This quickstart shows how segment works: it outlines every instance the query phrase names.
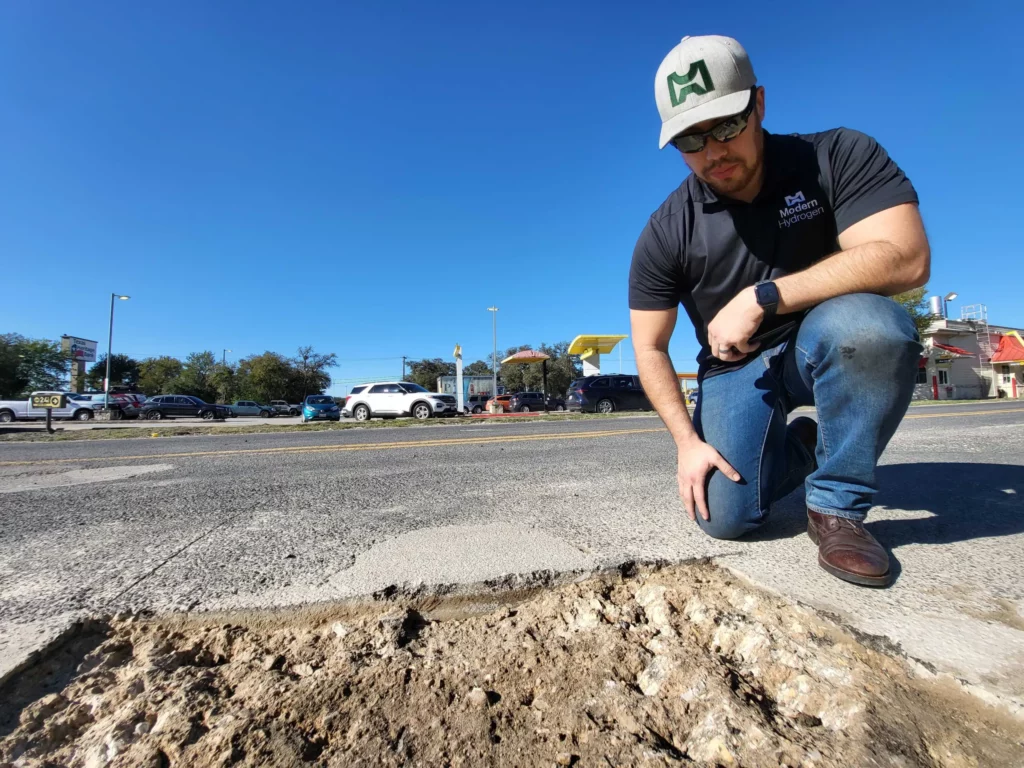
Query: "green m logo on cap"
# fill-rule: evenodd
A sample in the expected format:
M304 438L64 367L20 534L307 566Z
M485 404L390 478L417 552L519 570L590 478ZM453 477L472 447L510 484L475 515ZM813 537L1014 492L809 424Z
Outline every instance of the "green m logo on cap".
M714 90L714 85L704 60L702 59L691 64L689 70L685 76L677 73L671 73L667 79L671 102L673 107L677 107L684 103L689 94L703 95Z

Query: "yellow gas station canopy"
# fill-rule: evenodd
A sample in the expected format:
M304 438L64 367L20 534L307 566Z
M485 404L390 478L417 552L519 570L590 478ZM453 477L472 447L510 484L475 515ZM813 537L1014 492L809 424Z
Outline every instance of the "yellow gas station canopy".
M627 335L579 335L571 343L568 350L569 355L579 355L583 360L596 354L609 354L619 342L627 338Z
M541 362L551 359L550 356L542 352L531 350L523 350L508 357L501 361L502 364L516 364L523 365Z

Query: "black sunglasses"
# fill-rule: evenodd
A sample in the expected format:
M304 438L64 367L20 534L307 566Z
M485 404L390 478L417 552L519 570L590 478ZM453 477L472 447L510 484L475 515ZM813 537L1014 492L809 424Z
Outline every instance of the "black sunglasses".
M743 112L725 119L706 132L689 134L682 134L673 138L671 142L678 150L684 153L691 153L700 151L705 148L708 138L712 137L720 143L727 143L741 134L747 126L749 118L756 103L756 95L757 85L751 88L751 96L748 105Z

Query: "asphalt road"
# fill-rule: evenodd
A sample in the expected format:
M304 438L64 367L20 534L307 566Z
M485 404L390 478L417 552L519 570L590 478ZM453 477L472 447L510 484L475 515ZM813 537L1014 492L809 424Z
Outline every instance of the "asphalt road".
M769 588L830 612L866 632L887 637L912 656L1004 697L1024 700L1024 580L1018 563L1024 536L1024 402L913 408L883 457L878 475L882 489L869 525L898 560L898 580L888 591L867 590L840 583L817 568L815 549L806 537L801 491L778 503L766 528L750 541L710 541L682 515L675 488L673 444L657 419L648 415L578 422L500 423L324 432L0 444L0 674L73 618L128 608L162 610L276 607L365 594L392 584L466 583L540 571L586 570L634 559L682 559L708 556Z

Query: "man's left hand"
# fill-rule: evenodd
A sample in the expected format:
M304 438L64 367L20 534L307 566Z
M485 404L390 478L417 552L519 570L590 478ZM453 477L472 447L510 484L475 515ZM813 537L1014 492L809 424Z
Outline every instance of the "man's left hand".
M759 345L749 341L760 325L764 316L764 310L757 302L754 288L750 287L743 290L718 313L708 326L708 341L712 356L726 362L741 360L744 356L756 350Z

